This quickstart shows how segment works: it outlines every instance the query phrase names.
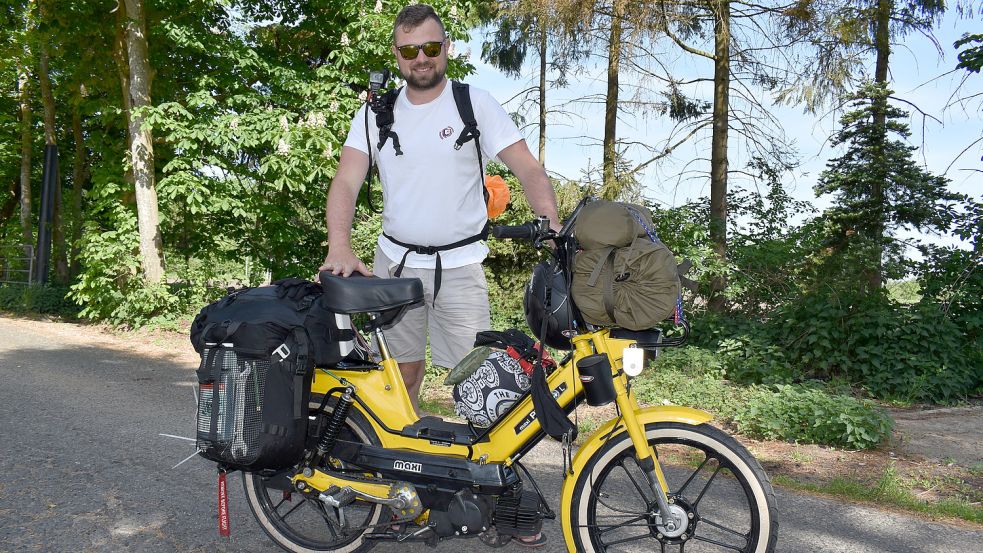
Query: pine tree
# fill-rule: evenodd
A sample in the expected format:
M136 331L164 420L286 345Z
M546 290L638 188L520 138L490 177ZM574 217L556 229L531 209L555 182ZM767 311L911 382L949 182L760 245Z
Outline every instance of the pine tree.
M964 198L947 189L948 179L929 173L912 159L916 148L903 141L911 134L908 125L902 122L909 114L889 104L890 91L881 83L867 83L851 96L852 109L840 119L842 127L832 138L833 146L845 146L844 154L829 161L815 188L817 195L834 194L834 205L824 213L828 235L821 273L826 278L838 276L854 280L862 288L872 291L881 288L885 277L902 276L902 245L896 235L899 230L910 229L926 232L940 232L948 230L955 214L955 204ZM880 115L884 117L883 124L878 121Z

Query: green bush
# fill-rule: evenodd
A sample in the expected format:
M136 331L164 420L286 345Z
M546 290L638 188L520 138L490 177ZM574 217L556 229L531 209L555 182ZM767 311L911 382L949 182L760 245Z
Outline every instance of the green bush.
M948 403L969 395L983 383L983 369L978 362L979 354L960 328L939 306L925 303L909 306L899 305L884 294L841 293L837 294L807 294L798 301L783 306L767 324L771 343L778 347L795 368L798 378L824 378L843 377L861 386L874 397L894 401Z
M793 381L795 376L792 365L788 362L784 350L779 346L765 342L762 336L742 335L736 338L722 340L718 349L728 378L737 382L746 383L770 384L789 383Z
M657 370L649 370L633 381L632 387L639 401L644 404L675 404L706 410L722 420L736 424L740 432L756 438L778 439L860 449L873 447L888 436L892 425L891 419L871 402L858 400L846 395L833 394L818 386L805 384L743 387L734 385L714 374L706 373L700 374L678 369L667 370L657 363Z
M42 286L38 285L29 286L19 285L0 285L0 309L6 310L18 313L34 313L49 314L72 318L78 315L79 308L67 298L69 291L68 287L49 285Z
M706 374L719 375L723 369L722 357L711 350L695 346L684 346L677 348L668 348L660 352L656 362L656 365L660 371L680 372L693 375L701 375Z
M892 423L891 418L869 401L858 400L850 396L832 395L818 388L801 385L778 385L773 387L756 386L749 390L744 403L737 411L735 419L741 432L753 437L815 443L857 449L865 449L875 446L890 434Z
M743 388L732 386L718 376L710 374L691 374L676 370L666 371L662 370L650 371L645 372L633 381L632 388L641 404L674 404L706 410L724 420L733 420L742 401Z

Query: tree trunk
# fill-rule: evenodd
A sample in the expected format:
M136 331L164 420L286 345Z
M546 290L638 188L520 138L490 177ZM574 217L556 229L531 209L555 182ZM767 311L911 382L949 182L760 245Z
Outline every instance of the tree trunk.
M121 97L127 137L127 145L131 144L129 134L131 106L130 95L129 64L127 60L126 29L126 10L122 5L117 11L117 22L113 53L121 88ZM128 164L125 168L123 177L125 182L135 187L135 180L133 174L132 166Z
M129 127L131 163L135 180L141 262L145 279L153 284L163 279L162 254L162 240L159 227L158 205L155 182L152 136L150 130L143 128L144 115L140 110L151 105L150 64L142 0L126 0L126 37L129 67L129 90L131 109Z
M31 186L32 127L32 113L30 99L30 74L25 63L21 70L18 81L21 122L21 161L20 184L20 215L23 244L30 245L34 244L32 209ZM30 56L25 48L25 58Z
M872 239L876 246L864 274L869 290L879 290L882 285L883 260L886 208L885 189L888 183L886 173L880 172L881 178L875 179L871 192L871 198L875 211L872 215ZM889 57L891 52L890 37L891 16L894 6L893 0L878 0L874 33L874 42L876 57L874 79L877 84L887 84L888 80ZM887 136L886 121L887 97L874 98L873 111L873 122L877 135L875 147L882 150L877 154L880 159Z
M712 246L721 264L726 263L727 253L727 208L726 201L728 181L729 84L730 10L729 0L717 0L716 7L714 72L714 94L711 151L710 186L710 215L709 234ZM712 279L709 308L718 312L723 310L725 298L722 293L727 284L725 276L721 275Z
M546 102L546 91L547 81L546 77L547 67L547 31L540 21L539 28L539 51L540 63L539 86L539 136L538 157L540 164L545 167L546 145L546 129L547 125L546 118L547 111Z
M603 143L603 186L601 195L607 199L615 199L620 192L620 186L616 180L617 136L618 103L619 93L619 70L622 47L623 21L625 13L626 0L613 0L608 49L609 59L607 70L607 86L605 104L605 119Z
M70 265L70 275L74 277L80 273L80 245L84 220L82 212L82 193L89 174L87 166L87 157L78 102L73 105L72 127L74 142L74 153L72 177L72 204L73 222L70 241L71 246Z
M39 49L39 81L44 112L44 128L45 144L57 146L56 119L56 107L49 75L49 57L47 44L45 37L41 37ZM55 278L57 282L64 283L68 281L68 268L65 237L63 222L62 195L60 177L55 175L56 187L54 191L54 198L50 199L53 205L51 225L54 253Z

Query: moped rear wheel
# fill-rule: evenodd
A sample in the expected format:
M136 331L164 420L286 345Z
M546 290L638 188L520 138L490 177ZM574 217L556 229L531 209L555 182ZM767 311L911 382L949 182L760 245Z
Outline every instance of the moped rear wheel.
M285 550L300 553L326 552L339 553L365 552L373 546L374 542L365 540L364 535L390 516L387 509L379 505L358 501L344 508L345 527L340 526L337 511L312 498L307 498L293 489L289 480L294 471L288 470L271 476L264 476L253 473L244 473L243 480L246 498L252 513L261 527L272 540ZM379 445L379 439L369 423L358 411L353 408L338 439ZM311 399L312 410L318 406L321 398L317 397Z
M726 433L706 424L696 426L674 423L652 423L644 427L648 442L656 451L669 487L670 510L683 521L678 527L667 526L660 515L655 496L635 458L633 445L626 431L614 436L591 457L576 478L572 503L568 512L577 552L723 552L768 553L775 550L778 526L774 491L761 466L742 445Z

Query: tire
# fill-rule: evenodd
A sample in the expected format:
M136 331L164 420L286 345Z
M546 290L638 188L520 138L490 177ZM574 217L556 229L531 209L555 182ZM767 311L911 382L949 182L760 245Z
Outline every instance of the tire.
M635 459L633 446L626 431L614 436L591 457L576 477L572 501L567 513L577 552L724 552L771 553L775 548L778 527L776 502L773 489L761 466L742 445L726 433L706 424L696 426L676 423L652 423L644 427L648 442L657 452L669 487L670 509L686 520L686 527L673 530L660 526L655 515L658 511L655 497Z
M353 553L367 551L376 544L363 538L372 528L346 531L328 520L337 521L337 511L330 508L320 509L320 503L313 499L306 499L298 492L292 491L288 478L296 471L288 470L271 476L264 476L254 473L243 473L243 483L246 497L250 510L261 527L274 542L285 550L298 553L330 552L335 553ZM345 508L345 516L349 529L379 524L391 516L387 509L377 504L357 501ZM339 436L340 439L379 445L380 441L371 426L360 412L353 408ZM311 400L312 413L320 404L321 397L314 396Z

